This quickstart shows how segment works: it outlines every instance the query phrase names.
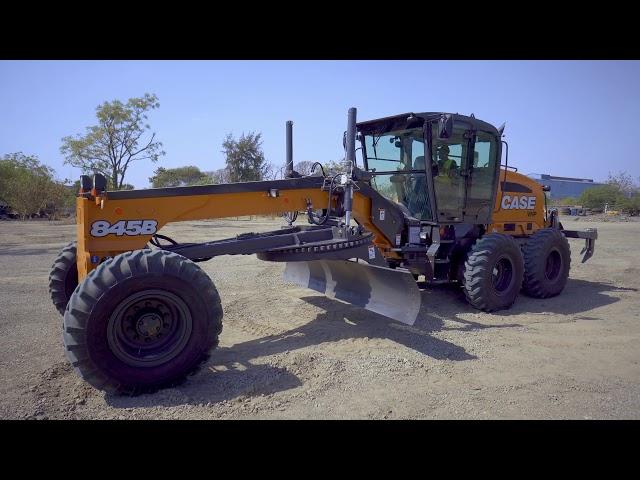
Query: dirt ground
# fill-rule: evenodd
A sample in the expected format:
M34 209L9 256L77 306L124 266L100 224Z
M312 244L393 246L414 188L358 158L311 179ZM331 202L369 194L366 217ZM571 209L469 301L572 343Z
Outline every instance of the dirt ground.
M238 418L391 419L403 418L450 419L640 419L640 256L637 249L640 222L581 222L569 217L561 219L567 228L598 227L599 236L594 257L584 265L580 263L581 240L572 240L572 270L566 289L559 297L541 300L520 296L511 310L486 315L469 307L458 290L437 287L423 292L425 307L413 328L281 281L282 264L262 262L252 256L225 256L200 264L214 281L223 299L224 323L220 344L203 367L178 387L136 397L107 396L84 383L69 366L63 353L61 319L48 297L48 271L59 250L74 238L74 226L57 222L0 222L0 419L234 419ZM181 240L194 241L229 237L238 233L276 228L280 221L229 220L168 225L162 232Z

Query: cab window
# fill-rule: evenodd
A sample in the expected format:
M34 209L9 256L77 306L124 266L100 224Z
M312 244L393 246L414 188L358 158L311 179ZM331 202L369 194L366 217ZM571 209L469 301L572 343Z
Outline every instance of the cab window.
M404 207L409 215L419 219L432 220L432 215L428 197L425 169L425 148L422 128L413 129L392 131L376 134L365 135L364 140L366 156L364 160L367 169L375 174L372 180L372 187L377 190L380 194Z
M478 131L475 138L474 155L469 184L466 208L474 209L491 208L494 190L494 182L497 169L496 167L497 155L497 141L494 136L486 132Z

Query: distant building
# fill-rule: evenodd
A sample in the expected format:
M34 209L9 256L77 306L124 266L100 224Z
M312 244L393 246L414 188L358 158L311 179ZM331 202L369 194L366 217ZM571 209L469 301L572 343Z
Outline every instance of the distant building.
M603 185L603 183L594 182L592 179L588 179L565 177L553 176L546 174L529 174L528 176L543 185L547 185L551 188L548 194L549 198L560 199L571 197L575 198L579 197L584 190L598 186Z

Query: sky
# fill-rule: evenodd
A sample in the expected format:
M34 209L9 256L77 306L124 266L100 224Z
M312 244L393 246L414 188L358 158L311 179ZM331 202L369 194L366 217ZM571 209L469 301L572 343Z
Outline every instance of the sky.
M0 155L17 152L33 155L54 168L58 178L79 179L80 170L65 164L59 149L64 136L85 133L87 127L96 123L95 108L104 101L123 100L153 92L159 98L160 108L149 113L149 122L167 154L156 164L146 161L131 164L125 180L139 188L149 187L148 180L158 166L169 168L193 164L208 172L225 166L221 144L227 133L262 132L265 159L279 166L285 161L285 122L292 119L294 161L327 161L343 158L342 135L346 127L348 107L357 107L359 121L408 112L441 111L471 115L498 126L506 121L505 138L509 145L509 163L523 172L606 180L609 173L627 172L640 181L640 156L637 148L640 123L640 61L197 61L0 61Z

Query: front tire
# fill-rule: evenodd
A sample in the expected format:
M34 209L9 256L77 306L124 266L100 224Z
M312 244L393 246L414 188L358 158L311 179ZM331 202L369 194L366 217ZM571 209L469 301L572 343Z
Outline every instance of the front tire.
M524 293L535 298L547 298L560 294L565 286L569 275L571 258L569 242L559 229L551 228L545 228L537 231L528 239L523 249L525 268L523 287Z
M464 280L464 289L467 300L473 307L488 312L509 308L514 302L522 286L524 267L522 253L516 241L510 235L491 233L480 238L472 247L465 263Z
M49 276L49 290L50 296L54 305L61 315L64 315L69 300L78 284L78 276L76 260L77 242L74 241L64 247L55 260L51 268Z
M149 392L179 383L208 357L208 352L218 344L218 337L222 329L222 309L218 293L211 279L193 262L179 255L165 251L145 249L121 254L103 263L90 273L71 298L64 319L64 335L65 353L78 374L95 388L112 393L132 395Z

